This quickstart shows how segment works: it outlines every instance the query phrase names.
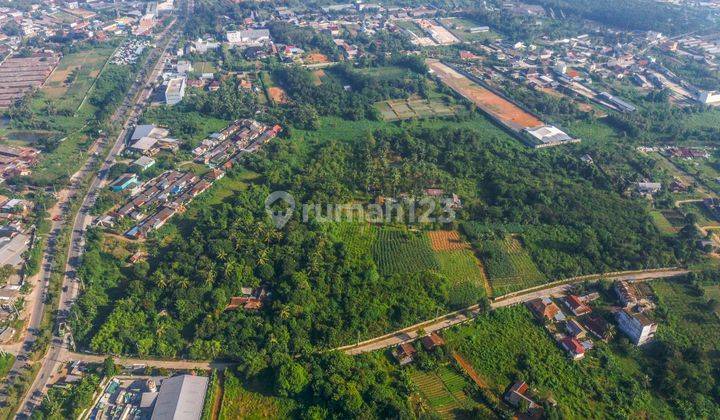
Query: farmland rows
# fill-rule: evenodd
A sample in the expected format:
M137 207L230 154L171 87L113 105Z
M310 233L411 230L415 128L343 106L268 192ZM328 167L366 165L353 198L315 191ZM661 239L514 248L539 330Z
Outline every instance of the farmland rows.
M485 255L484 262L495 296L501 295L544 283L546 279L539 271L536 265L517 239L510 237L504 239L481 242L482 250Z
M429 239L424 234L389 228L379 230L377 240L372 244L373 257L381 274L388 275L415 272L427 269L439 271L440 267L430 246Z
M444 418L454 418L453 411L468 408L473 404L464 392L466 382L463 377L446 367L440 367L437 372L432 372L412 371L411 378L418 387L422 395L433 409Z

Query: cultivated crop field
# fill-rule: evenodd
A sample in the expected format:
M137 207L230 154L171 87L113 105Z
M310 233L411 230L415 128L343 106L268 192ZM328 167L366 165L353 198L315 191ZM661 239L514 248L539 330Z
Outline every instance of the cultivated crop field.
M705 286L704 288L704 292L705 298L709 301L710 299L714 299L716 301L720 302L720 285L712 285L710 286ZM716 315L720 316L720 309L716 310Z
M440 266L440 272L451 280L452 289L451 294L456 291L460 287L470 287L475 290L477 295L490 295L490 289L486 278L480 263L471 250L465 248L464 250L446 251L440 251L435 254Z
M468 383L461 375L457 373L447 366L442 366L433 372L425 372L417 370L413 370L410 375L411 379L418 387L422 396L435 411L443 418L452 419L457 417L455 411L458 410L470 409L477 404L465 394L464 390Z
M377 235L377 230L372 224L364 223L341 222L332 224L330 230L335 237L346 245L349 253L354 256L360 256L366 254L370 254L372 246L376 239Z
M433 251L448 251L469 249L469 245L461 239L459 233L456 231L451 231L440 230L436 231L431 231L427 233L430 240Z
M416 272L426 269L439 270L439 265L430 245L430 239L423 233L394 228L384 228L379 230L377 238L372 246L373 257L378 267L379 272L384 275L389 275Z
M489 277L494 296L499 296L545 283L546 279L519 241L510 235L501 240L486 241L481 243L481 250L484 267Z
M416 118L421 118L442 117L454 115L456 111L454 107L447 105L441 101L436 100L416 99L402 99L398 100L393 100L383 101L376 103L376 107L380 113L384 121L395 121Z

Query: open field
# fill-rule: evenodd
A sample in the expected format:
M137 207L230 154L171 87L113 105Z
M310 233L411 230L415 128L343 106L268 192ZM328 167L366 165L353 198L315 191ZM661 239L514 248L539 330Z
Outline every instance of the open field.
M687 213L691 213L697 215L697 221L700 226L717 225L718 221L713 218L713 217L703 205L702 203L698 202L691 202L689 203L682 203L681 209Z
M413 370L410 374L411 381L416 384L423 398L427 401L430 406L441 418L448 419L452 419L457 417L456 411L470 409L477 404L465 394L464 390L468 383L463 377L454 371L448 366L441 366L436 371L426 372L418 370Z
M278 398L266 396L258 392L251 391L246 388L236 376L229 371L226 371L224 380L222 404L218 418L221 420L250 419L287 418L290 412L293 408L293 404L292 400L282 400Z
M517 239L509 235L501 240L486 241L482 243L480 251L485 269L489 277L494 296L498 296L542 284L547 280Z
M668 209L660 210L660 212L673 228L677 230L684 225L684 217L683 213L676 208Z
M442 117L455 115L455 107L446 105L441 101L421 99L401 99L399 100L392 100L382 101L375 104L384 121L395 121L416 118Z
M422 233L414 232L396 228L383 228L378 230L378 235L372 247L373 257L381 274L388 275L408 273L420 271L426 269L439 270L439 265L431 248L429 239Z
M433 251L445 251L469 249L469 245L461 239L457 231L451 231L439 230L437 231L431 231L427 233L430 240Z
M197 62L192 64L193 66L193 71L199 73L213 73L217 72L217 69L212 62L202 61L201 62Z
M662 233L667 235L671 235L677 233L678 229L674 227L661 211L654 210L650 212L653 223L658 229Z
M491 31L483 32L471 33L469 29L481 26L488 26L486 25L482 25L477 22L465 18L457 17L449 18L440 19L440 22L454 34L458 38L465 42L477 42L489 39L497 38L497 35Z
M466 77L439 61L429 60L428 65L434 72L444 83L487 113L491 115L501 123L514 131L518 132L529 127L539 127L545 124L534 116L525 111L516 105L475 83Z
M481 264L470 249L463 250L443 251L437 251L435 255L440 266L440 272L451 280L451 301L456 302L463 301L462 296L470 288L474 295L489 295L491 291ZM459 296L453 297L456 292Z
M115 48L95 48L65 55L42 87L41 92L46 98L52 100L55 109L75 112L100 72L104 64Z

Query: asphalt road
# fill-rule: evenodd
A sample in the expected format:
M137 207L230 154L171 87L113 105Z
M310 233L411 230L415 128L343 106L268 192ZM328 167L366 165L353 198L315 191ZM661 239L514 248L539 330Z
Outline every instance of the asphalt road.
M150 86L161 74L169 50L175 48L178 37L172 24L156 38L162 43L167 40L151 72L142 71L125 98L110 120L116 122L126 115L122 130L115 140L105 160L94 177L73 222L68 255L57 314L58 320L62 322L69 313L69 309L78 296L80 284L76 277L76 271L83 249L84 236L91 219L89 212L95 202L99 190L106 182L109 169L113 164L117 154L123 150L125 138L137 119L152 90ZM56 245L62 226L62 221L53 221L46 251L43 256L40 277L40 287L34 287L34 305L31 313L28 331L11 375L16 374L24 366L40 325L45 305L44 299L40 299L46 292L49 282L53 258L57 251ZM21 405L16 418L29 418L33 409L41 403L48 384L59 362L65 361L62 356L66 350L66 337L54 332L48 352L40 361L41 366ZM84 180L90 176L100 156L93 154L72 178L66 194L59 194L62 198L58 205L62 215L66 215L69 210L68 201L81 191ZM102 150L106 145L107 140L100 138L97 150ZM147 62L149 66L155 60L152 55Z
M405 342L414 341L417 337L417 331L421 328L427 333L438 331L459 324L466 322L476 317L479 313L478 304L469 307L391 333L352 345L344 346L336 349L351 355L359 354L387 348ZM493 309L520 304L541 297L563 295L576 283L567 283L514 296L491 303ZM631 281L643 281L652 279L672 277L687 274L688 270L674 268L660 271L657 270L630 274L621 274L606 278Z

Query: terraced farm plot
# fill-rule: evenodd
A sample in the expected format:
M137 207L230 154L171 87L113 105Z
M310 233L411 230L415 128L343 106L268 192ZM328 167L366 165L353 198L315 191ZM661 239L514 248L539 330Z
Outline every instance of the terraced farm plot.
M372 246L373 257L381 274L388 275L418 272L426 269L439 270L440 266L431 248L429 239L424 233L408 231L395 228L384 228L378 230L378 235Z
M413 370L410 375L411 379L418 387L422 396L435 411L443 418L450 419L457 418L457 410L469 409L477 404L465 394L464 390L467 384L466 380L463 377L446 366L442 366L436 372L424 372L417 370Z
M481 244L481 251L484 266L489 277L494 296L499 296L545 283L546 279L529 255L523 248L520 242L511 235L501 240L486 241Z
M406 99L404 100L391 100L379 102L375 104L384 121L395 121L416 118L421 118L442 117L456 114L456 109L438 100L414 99Z
M678 209L674 208L672 209L660 210L660 212L670 224L673 228L678 229L684 225L684 215Z
M668 235L672 235L676 233L678 229L674 227L661 211L651 211L650 214L654 225L664 234Z

